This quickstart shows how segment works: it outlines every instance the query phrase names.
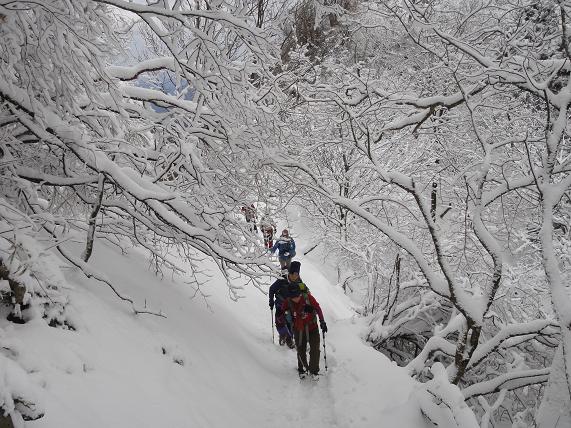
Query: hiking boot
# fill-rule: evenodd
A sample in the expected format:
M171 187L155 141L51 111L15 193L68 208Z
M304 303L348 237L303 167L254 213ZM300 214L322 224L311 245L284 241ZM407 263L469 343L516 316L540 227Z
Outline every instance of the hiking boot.
M307 373L305 372L298 372L300 380L301 379L305 379L307 377Z
M287 345L290 349L294 349L295 347L295 345L293 341L291 336L287 336L285 340L285 341Z
M310 375L310 379L313 381L319 381L319 375L314 373L313 373L311 374Z
M286 336L284 335L280 335L279 338L279 345L282 346L286 343Z
M8 315L7 320L9 321L18 324L25 324L26 322L21 316L17 316L12 312Z

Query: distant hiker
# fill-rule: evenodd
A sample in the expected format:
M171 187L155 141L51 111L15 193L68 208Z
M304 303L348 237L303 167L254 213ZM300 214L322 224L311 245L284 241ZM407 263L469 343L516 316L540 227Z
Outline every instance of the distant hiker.
M290 237L287 229L284 229L280 237L271 248L272 255L278 249L278 256L281 268L289 268L292 258L296 255L295 248L295 241Z
M293 321L293 330L295 343L297 351L298 367L298 371L300 378L304 378L308 372L314 380L318 380L319 369L320 347L320 339L317 318L319 318L319 324L324 334L328 331L320 305L309 292L306 285L302 281L299 275L300 269L300 262L294 260L290 265L288 278L290 282L288 286L288 297L283 303L281 308L283 312L291 314ZM310 351L309 365L307 362L307 345L309 341Z
M269 292L269 307L273 310L274 306L276 307L275 320L275 325L279 335L279 345L282 346L285 344L292 350L295 346L293 342L292 325L284 315L281 309L282 305L288 294L288 288L289 282L287 278L288 276L288 271L284 269L282 272L282 278L277 279L270 287Z
M262 232L264 241L264 247L270 249L273 247L273 237L277 227L274 221L269 214L264 214L261 218L259 223L261 232Z
M242 206L241 211L244 215L247 223L253 223L253 227L250 228L250 230L257 231L256 221L257 215L257 211L254 205L255 204L250 204L250 206L244 205L246 206Z

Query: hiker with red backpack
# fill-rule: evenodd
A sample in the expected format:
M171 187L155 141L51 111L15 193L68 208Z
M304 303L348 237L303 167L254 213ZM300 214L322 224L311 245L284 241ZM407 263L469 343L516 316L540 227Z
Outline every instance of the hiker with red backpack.
M328 331L320 305L310 293L307 287L302 281L300 277L300 261L294 261L290 263L288 278L289 282L288 289L288 298L283 301L281 308L281 316L286 317L286 313L290 315L292 319L294 339L297 352L298 366L298 375L303 379L309 374L313 380L318 380L320 352L320 343L319 326L324 334ZM307 361L307 345L309 342L309 363Z

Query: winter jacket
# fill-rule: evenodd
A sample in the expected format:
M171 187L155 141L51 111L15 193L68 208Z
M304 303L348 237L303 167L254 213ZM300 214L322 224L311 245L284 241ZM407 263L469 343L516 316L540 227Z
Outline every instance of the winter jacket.
M264 215L260 220L259 225L262 230L267 229L271 229L276 230L277 227L276 224L272 218L268 216Z
M256 209L253 204L249 206L244 206L241 208L241 212L243 212L245 216L246 222L248 222L255 221L257 216L256 213Z
M280 309L283 302L287 296L288 280L283 278L279 278L270 286L269 293L269 302L270 306L274 306L274 299L275 301L275 305L276 309Z
M271 250L272 255L278 249L278 257L281 259L293 258L296 254L295 249L295 241L290 237L286 238L282 236L276 241Z
M308 331L312 331L318 328L317 317L320 321L324 321L323 314L319 304L310 293L303 293L300 300L296 303L290 298L286 299L282 304L281 309L284 314L287 310L293 316L293 326L294 330L299 332L304 331L307 325ZM310 305L312 309L308 307Z

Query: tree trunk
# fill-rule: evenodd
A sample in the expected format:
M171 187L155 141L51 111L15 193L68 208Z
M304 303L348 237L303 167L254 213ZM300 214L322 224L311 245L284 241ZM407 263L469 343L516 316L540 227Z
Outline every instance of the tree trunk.
M10 415L5 416L3 415L3 411L0 407L0 428L14 428L14 425L12 419Z
M87 262L91 256L93 250L95 230L96 228L96 220L102 204L104 186L105 182L105 178L104 174L100 174L99 177L96 203L94 204L92 212L88 221L88 229L86 247L84 252L82 256L83 261Z
M569 371L565 369L566 364L565 359L569 364L569 348L563 341L559 346L554 357L551 367L551 371L543 399L540 405L536 419L537 427L542 428L571 427L571 399L569 391L566 373Z

